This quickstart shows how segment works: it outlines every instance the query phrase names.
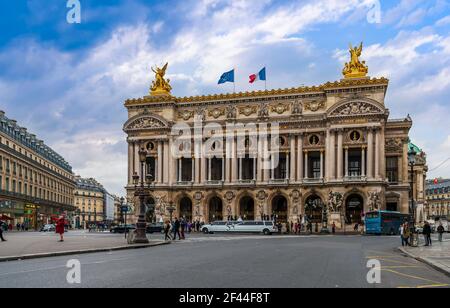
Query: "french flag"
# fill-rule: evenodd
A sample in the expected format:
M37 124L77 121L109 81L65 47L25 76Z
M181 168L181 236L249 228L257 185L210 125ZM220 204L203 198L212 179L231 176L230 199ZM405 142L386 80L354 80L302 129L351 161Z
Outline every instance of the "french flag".
M260 81L258 80L265 81L266 81L266 69L264 66L264 68L260 70L258 74L254 74L249 76L250 80L249 79L249 83L253 84L256 81Z

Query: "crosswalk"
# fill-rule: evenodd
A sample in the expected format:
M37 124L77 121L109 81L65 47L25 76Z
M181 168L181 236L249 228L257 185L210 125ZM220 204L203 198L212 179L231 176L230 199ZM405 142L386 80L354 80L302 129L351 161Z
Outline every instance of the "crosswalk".
M221 236L201 237L197 237L187 238L184 240L177 240L173 242L180 243L193 243L206 242L231 241L252 240L254 241L257 240L284 239L308 239L312 238L323 237L318 235L304 236L281 235L263 236L253 235L244 236Z

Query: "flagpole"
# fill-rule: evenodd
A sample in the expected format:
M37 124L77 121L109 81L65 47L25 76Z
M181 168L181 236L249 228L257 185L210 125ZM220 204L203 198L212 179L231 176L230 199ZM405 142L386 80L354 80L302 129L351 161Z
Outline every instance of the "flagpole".
M264 66L265 72L265 89L267 92L267 66L266 65Z
M236 79L236 69L234 68L233 67L234 74L233 78L234 76L233 83L234 89L234 93L236 93L236 81L235 83Z

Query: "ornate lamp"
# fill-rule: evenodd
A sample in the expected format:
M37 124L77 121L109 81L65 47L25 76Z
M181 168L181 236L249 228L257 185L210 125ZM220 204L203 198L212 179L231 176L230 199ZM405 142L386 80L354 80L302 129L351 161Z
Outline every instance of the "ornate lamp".
M416 163L416 159L417 153L414 148L414 146L411 146L408 152L408 163L411 169L410 168L411 175L410 188L411 192L410 194L411 198L410 215L412 214L412 220L413 218L412 225L412 235L413 233L411 244L413 246L418 246L418 234L416 234L415 221L416 223L416 212L414 196L414 167Z

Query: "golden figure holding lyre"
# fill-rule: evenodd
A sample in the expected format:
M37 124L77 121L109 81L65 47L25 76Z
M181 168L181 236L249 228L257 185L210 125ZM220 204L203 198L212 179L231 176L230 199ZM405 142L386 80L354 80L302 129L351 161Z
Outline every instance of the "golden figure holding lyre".
M349 47L349 53L350 51L351 58L350 62L345 64L345 68L343 70L343 74L345 78L361 78L366 77L366 76L368 72L368 68L365 64L365 61L360 61L359 57L361 56L363 47L363 43L361 43L359 47L353 47L351 43Z
M168 65L168 63L167 63L162 67L164 68L157 68L159 67L153 68L152 66L152 70L155 74L155 80L152 82L151 93L152 96L163 95L170 95L170 90L171 92L172 88L170 85L170 79L164 79Z

